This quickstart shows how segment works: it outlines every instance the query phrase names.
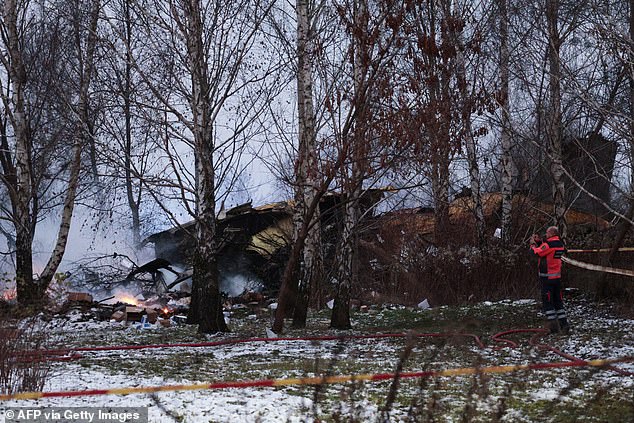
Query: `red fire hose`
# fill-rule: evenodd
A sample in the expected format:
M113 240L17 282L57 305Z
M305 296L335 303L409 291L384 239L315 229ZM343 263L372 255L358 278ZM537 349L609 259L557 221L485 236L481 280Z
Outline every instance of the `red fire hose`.
M342 341L358 339L409 338L421 338L426 337L445 338L458 336L471 338L483 350L485 346L477 335L466 333L425 333L421 334L411 333L387 333L389 334L328 336L313 336L293 338L289 337L282 337L274 338L260 337L241 339L230 339L218 341L195 343L186 343L106 346L69 348L65 349L43 350L24 351L19 354L19 360L23 362L48 360L55 361L69 361L84 358L79 352L156 349L209 347L259 342L300 341ZM541 350L549 351L573 362L583 361L582 359L575 357L547 344L538 342L539 338L546 334L549 330L538 328L540 329L520 329L508 330L497 333L490 338L494 341L505 344L509 347L518 348L518 343L505 338L507 335L525 333L531 333L535 334L529 339L529 344ZM634 375L634 373L625 371L610 365L610 369L623 375ZM501 349L505 346L498 346L494 349Z

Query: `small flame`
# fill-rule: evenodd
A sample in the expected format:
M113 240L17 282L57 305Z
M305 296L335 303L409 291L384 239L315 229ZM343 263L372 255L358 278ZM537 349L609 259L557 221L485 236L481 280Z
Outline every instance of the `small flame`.
M164 314L168 314L171 310L167 307L164 307L162 310Z
M2 294L2 299L5 301L12 301L16 299L17 295L16 289L6 289Z
M116 299L120 302L128 304L135 306L139 304L139 301L133 296L129 294L117 294Z

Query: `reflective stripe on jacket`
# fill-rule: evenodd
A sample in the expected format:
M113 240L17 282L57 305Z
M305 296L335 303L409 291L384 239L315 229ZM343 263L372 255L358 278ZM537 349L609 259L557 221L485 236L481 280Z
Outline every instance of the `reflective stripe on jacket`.
M533 253L539 257L538 263L539 277L546 277L549 279L556 279L561 277L561 267L562 263L561 258L566 251L565 246L558 236L554 236L549 238L539 246L531 246Z

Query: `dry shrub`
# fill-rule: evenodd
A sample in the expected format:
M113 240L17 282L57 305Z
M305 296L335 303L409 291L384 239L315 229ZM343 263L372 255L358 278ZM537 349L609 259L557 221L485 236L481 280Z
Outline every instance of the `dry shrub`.
M380 245L368 242L363 243L361 274L363 289L356 293L361 298L370 301L377 298L384 302L393 302L408 305L412 305L426 298L434 304L455 304L512 298L533 298L536 294L536 261L528 252L527 248L519 248L515 251L507 250L499 247L482 250L469 246L449 246L440 248L431 245L421 238L399 239L394 242L386 237Z
M413 305L426 298L434 304L456 304L510 298L531 298L535 296L537 280L536 259L530 255L527 246L519 246L509 250L493 244L485 250L471 246L466 238L469 231L463 228L462 233L455 236L448 234L444 247L436 247L425 234L426 228L420 226L423 221L415 215L398 218L383 224L361 241L360 260L361 286L355 294L368 301L377 301Z
M39 351L43 350L47 343L47 338L44 332L36 330L35 325L32 321L18 325L6 320L0 322L0 393L9 394L18 392L41 391L50 373L50 366Z

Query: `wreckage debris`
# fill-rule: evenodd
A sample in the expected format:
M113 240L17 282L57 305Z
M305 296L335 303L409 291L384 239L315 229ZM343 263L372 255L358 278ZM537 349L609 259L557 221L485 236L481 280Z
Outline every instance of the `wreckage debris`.
M87 322L92 320L118 322L142 329L161 327L168 327L186 324L191 297L181 292L168 292L145 299L128 292L120 292L99 300L95 300L92 294L85 292L69 292L65 301L58 311L58 315L66 315L72 322ZM241 295L227 299L224 304L225 318L229 317L229 311L238 308L260 309L268 300L262 293L250 291L244 291Z
M93 297L91 294L82 292L70 292L68 295L67 301L71 302L80 303L92 303L93 301Z
M80 292L69 292L67 299L58 312L59 314L72 316L72 320L79 322L93 320L121 322L139 324L139 323L154 325L158 322L163 327L169 327L176 323L184 323L184 319L178 319L178 322L173 321L172 317L178 314L187 313L189 298L177 298L179 294L173 294L162 297L155 296L148 300L141 300L130 294L122 294L116 295L96 301L90 293ZM116 303L106 303L114 299Z

